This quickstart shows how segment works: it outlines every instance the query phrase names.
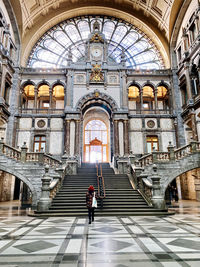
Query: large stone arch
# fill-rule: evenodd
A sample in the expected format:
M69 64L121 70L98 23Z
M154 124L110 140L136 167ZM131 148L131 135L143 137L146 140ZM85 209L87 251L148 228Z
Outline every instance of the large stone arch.
M26 176L23 175L12 168L10 167L8 168L0 164L0 170L1 170L12 175L16 177L22 181L28 186L31 191L32 195L32 206L35 207L36 207L38 198L37 191L36 189Z
M85 95L81 98L80 98L75 107L77 111L81 111L87 106L89 107L91 104L96 103L102 104L108 106L111 111L113 112L118 110L118 106L115 100L110 96L97 90L95 90L95 91L86 95Z
M182 174L197 168L200 168L200 153L194 153L196 154L192 154L178 161L166 163L167 164L158 164L158 174L161 178L160 182L161 182L163 196L168 186L174 179Z
M170 67L169 55L168 40L163 31L158 28L156 23L150 23L148 19L144 19L145 16L141 16L141 12L137 12L129 8L124 10L124 5L120 5L114 6L108 2L102 4L106 6L96 5L91 1L88 1L86 7L85 4L81 7L81 1L78 1L78 7L71 4L71 8L69 7L59 8L50 13L46 16L42 16L38 24L33 25L28 29L26 29L26 33L23 38L22 57L22 66L26 66L28 58L30 54L31 50L43 34L52 27L61 22L68 19L78 16L88 15L92 14L97 15L102 14L100 15L113 16L122 19L132 24L147 35L154 42L156 47L158 48L163 60L165 67L168 68ZM153 15L150 20L154 20Z

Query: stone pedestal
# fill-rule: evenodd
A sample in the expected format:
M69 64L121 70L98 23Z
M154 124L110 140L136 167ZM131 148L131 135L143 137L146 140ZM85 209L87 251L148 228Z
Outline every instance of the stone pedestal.
M66 174L69 175L76 175L77 173L78 163L76 159L68 159L66 162Z
M43 177L42 178L42 182L41 195L40 199L38 203L37 210L40 211L47 211L49 208L51 202L50 195L50 186L51 178L49 174L49 165L45 166L45 173Z
M128 168L130 168L129 164L128 159L119 159L117 162L119 174L126 174L130 173L130 169Z
M151 176L152 184L152 203L154 207L154 208L161 209L165 209L165 203L164 196L162 196L161 191L160 181L161 177L157 175L157 167L154 163L153 168L153 175Z

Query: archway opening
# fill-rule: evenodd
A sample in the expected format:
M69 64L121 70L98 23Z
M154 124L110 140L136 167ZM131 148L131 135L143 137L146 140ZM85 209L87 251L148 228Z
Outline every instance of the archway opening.
M11 205L17 206L19 208L28 208L32 206L32 193L30 189L27 185L27 184L17 177L11 174L4 171L0 170L0 202L1 204L6 203L12 203Z
M200 168L197 168L183 173L174 179L168 186L165 192L165 196L166 202L169 205L173 204L179 201L200 201Z
M92 108L87 111L84 117L83 132L83 162L93 163L98 162L109 162L110 148L110 122L108 116L108 114L101 108Z

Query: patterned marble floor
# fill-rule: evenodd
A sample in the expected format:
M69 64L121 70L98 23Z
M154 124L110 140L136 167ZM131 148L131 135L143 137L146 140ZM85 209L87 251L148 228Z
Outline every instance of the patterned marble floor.
M130 216L108 217L96 217L93 223L89 226L87 218L69 217L60 217L44 219L33 218L26 215L26 210L22 210L18 208L17 204L0 204L0 266L25 267L29 266L46 267L52 266L59 267L131 267L165 266L169 267L174 266L200 266L200 202L184 202L174 203L172 209L176 209L176 215L165 217L138 217Z

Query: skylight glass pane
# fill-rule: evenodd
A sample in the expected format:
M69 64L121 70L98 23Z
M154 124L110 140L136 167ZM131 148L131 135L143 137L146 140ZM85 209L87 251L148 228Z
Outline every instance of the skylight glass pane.
M160 54L156 49L152 41L147 39L143 33L139 32L131 25L121 20L116 19L118 18L98 16L99 17L85 16L83 17L79 17L62 22L53 27L42 36L36 44L30 54L27 65L28 67L39 68L37 67L48 68L65 68L68 64L67 60L69 51L71 50L73 62L83 61L85 58L85 50L86 40L93 29L93 25L97 20L100 24L100 30L105 36L108 46L108 56L110 61L120 63L122 50L124 49L126 57L126 66L133 69L137 68L152 69L160 69L163 65Z

